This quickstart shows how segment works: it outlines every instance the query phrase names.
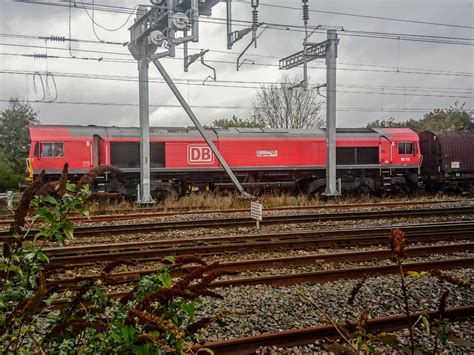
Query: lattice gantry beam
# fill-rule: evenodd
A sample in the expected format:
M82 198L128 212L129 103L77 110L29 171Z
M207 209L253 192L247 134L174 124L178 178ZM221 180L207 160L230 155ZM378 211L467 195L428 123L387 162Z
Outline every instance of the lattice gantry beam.
M327 40L317 44L308 45L306 51L306 62L308 62L320 58L326 58L327 47L329 42ZM305 63L305 54L303 50L279 60L279 69L290 69L298 66Z

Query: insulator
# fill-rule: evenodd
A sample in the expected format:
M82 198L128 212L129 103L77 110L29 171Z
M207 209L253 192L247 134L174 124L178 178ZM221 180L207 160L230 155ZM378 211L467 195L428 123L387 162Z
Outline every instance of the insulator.
M48 55L46 54L34 53L33 56L34 59L48 59Z
M253 26L256 27L258 26L258 10L254 9L252 12L252 18Z
M59 36L51 35L50 37L50 41L52 41L65 42L66 40L65 36Z
M259 0L251 0L251 6L255 8L259 6Z
M305 24L306 25L307 25L309 18L309 7L307 3L307 0L303 0L303 20Z

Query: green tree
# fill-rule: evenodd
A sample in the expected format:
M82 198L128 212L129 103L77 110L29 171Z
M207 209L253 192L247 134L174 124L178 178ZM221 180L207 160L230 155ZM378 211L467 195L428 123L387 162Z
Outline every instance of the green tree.
M234 115L230 118L219 119L214 121L213 120L212 127L219 128L229 128L233 127L242 128L259 128L263 127L263 125L254 121L240 119Z
M474 119L472 114L464 109L465 103L461 104L457 101L456 104L448 109L436 109L424 115L422 119L411 119L406 121L398 122L397 123L393 117L385 120L378 120L371 122L366 126L369 128L395 128L406 127L418 132L425 130L444 131L465 131L474 129Z
M11 163L5 159L3 152L0 151L0 192L4 192L10 190L18 188L19 184L23 179L21 175L13 173L13 168Z
M21 102L17 99L11 98L8 107L0 113L0 151L2 151L7 161L11 163L13 171L12 172L16 174L23 174L25 170L25 160L28 156L29 142L28 125L40 123L37 114L30 105Z

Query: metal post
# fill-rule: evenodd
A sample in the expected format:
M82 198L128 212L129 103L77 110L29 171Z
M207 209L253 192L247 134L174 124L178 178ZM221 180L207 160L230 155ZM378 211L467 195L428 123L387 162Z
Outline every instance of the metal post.
M327 138L326 155L326 188L325 195L330 196L337 196L339 193L336 184L336 101L336 69L337 47L338 42L336 30L328 30L327 34L327 38L329 42L326 56L327 74L327 90L326 125Z
M139 104L140 110L139 114L140 122L140 168L141 190L141 195L138 202L143 203L154 203L150 193L150 144L149 121L149 99L148 76L148 60L144 57L138 61L139 83Z
M232 0L226 0L227 21L227 47L228 49L232 49L232 43L230 38L232 31Z
M231 179L234 184L241 194L245 197L252 197L247 193L246 193L238 180L212 141L207 135L204 129L188 104L173 82L165 69L158 59L154 59L153 62L164 79L196 127L214 154L225 171Z
M304 90L308 90L308 79L307 60L307 50L308 32L308 28L307 28L309 17L308 5L307 4L308 0L303 0L303 19L304 23L305 35L303 43L303 59L304 71L303 86Z

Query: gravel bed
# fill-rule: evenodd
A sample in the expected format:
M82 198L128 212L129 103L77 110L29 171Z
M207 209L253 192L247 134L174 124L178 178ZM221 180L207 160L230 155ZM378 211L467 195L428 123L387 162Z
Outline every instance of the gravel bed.
M123 233L109 234L104 234L97 236L81 236L74 239L66 239L66 245L84 245L98 243L113 243L170 239L197 238L230 235L228 234L236 235L256 233L256 228L247 226L221 228L223 227L203 228L198 227L185 230L172 230L157 232ZM435 223L451 221L471 220L474 218L474 214L464 214L460 215L439 216L425 217L410 217L358 220L328 221L304 222L267 225L262 225L259 232L261 233L291 231L304 231L314 229L330 229L337 228L346 229L352 227L383 226L388 224L402 226L406 224L427 223ZM57 246L57 243L47 242L44 246L51 247Z
M250 212L238 212L208 213L204 210L191 213L180 214L178 211L176 215L138 218L126 220L91 222L76 222L76 227L84 226L88 227L95 226L106 226L110 224L119 225L162 222L171 222L192 221L206 219L220 219L242 217L248 217ZM314 209L278 210L270 210L264 211L264 216L300 215L311 214L315 215L354 211L361 212L394 210L401 207L395 206L360 207L342 208L328 208L322 209L321 206L314 206ZM469 207L474 205L474 199L465 199L460 201L431 204L431 208ZM430 201L427 199L426 204L420 205L404 205L400 208L413 210L430 208ZM8 230L9 226L2 225L0 230ZM141 213L138 209L134 214ZM388 201L395 204L398 201ZM414 202L419 202L419 200L414 200Z
M439 344L435 347L436 342L434 334L429 335L424 330L423 325L419 328L415 329L415 345L416 343L415 353L458 354L471 354L474 350L474 328L472 323L474 318L466 321L450 323L447 334L449 334L446 345ZM326 348L324 342L316 341L315 343L304 346L297 346L290 348L282 348L275 346L270 346L258 349L254 354L265 355L298 355L321 354L330 354ZM395 337L395 341L386 343L377 340L374 344L376 354L381 354L402 355L411 353L409 345L409 337L408 328L402 331L394 332ZM344 345L340 340L337 344Z
M288 215L305 215L312 214L316 215L327 214L331 214L341 212L362 212L395 210L400 208L414 210L430 208L429 202L425 205L416 205L390 206L364 207L364 206L348 208L333 208L321 209L316 206L314 210L308 209L280 210L270 210L264 211L264 217ZM134 223L133 224L161 222L165 221L170 222L190 221L206 219L219 219L243 217L248 217L250 212L236 212L214 213L206 213L206 211L201 211L191 214L179 214L168 216L158 216L142 218L138 219L114 221L113 223L118 225ZM473 206L474 200L463 200L454 202L438 203L432 205L433 208L442 208L465 207ZM77 226L96 226L109 225L110 221L86 223L77 222Z
M326 323L325 319L314 306L299 295L302 294L315 300L331 318L339 322L356 320L361 309L369 308L371 318L403 313L403 299L398 275L369 278L357 294L353 307L346 303L357 280L340 280L335 282L320 284L300 284L289 287L262 285L220 289L216 291L224 296L223 300L205 298L197 311L198 316L206 316L222 309L239 309L241 314L229 317L211 326L205 334L205 340L212 341L259 334L267 332L276 332L288 329L314 326ZM461 288L430 277L417 280L410 284L408 292L411 311L437 310L442 293L446 290L451 291L446 306L450 307L474 304L474 289ZM472 323L454 323L454 335L469 342L462 345L450 343L446 349L462 353L473 351L474 333ZM452 271L454 275L471 279L474 277L474 271L463 269ZM402 335L397 338L401 346L407 344L406 337ZM304 349L310 353L318 350L317 344ZM433 342L427 339L424 345L429 345Z
M237 253L228 253L221 255L206 256L202 258L208 262L232 262L249 260L303 256L308 255L323 256L327 254L331 254L349 252L376 251L381 250L387 250L387 245L377 245L373 246L369 246L359 247L361 246L318 249L320 248L308 249L272 251L249 251L251 252L240 251ZM73 268L75 269L65 270L60 274L52 276L52 278L71 278L80 275L100 275L106 262L88 266ZM146 270L157 268L161 265L161 261L149 261L147 262L139 262L135 265L121 265L114 269L114 273L131 271ZM431 246L448 245L471 242L471 240L463 241L447 241L427 243L421 242L408 244L408 248L418 246ZM454 253L449 255L462 257L467 255L472 256L472 253ZM327 264L317 264L321 267Z

